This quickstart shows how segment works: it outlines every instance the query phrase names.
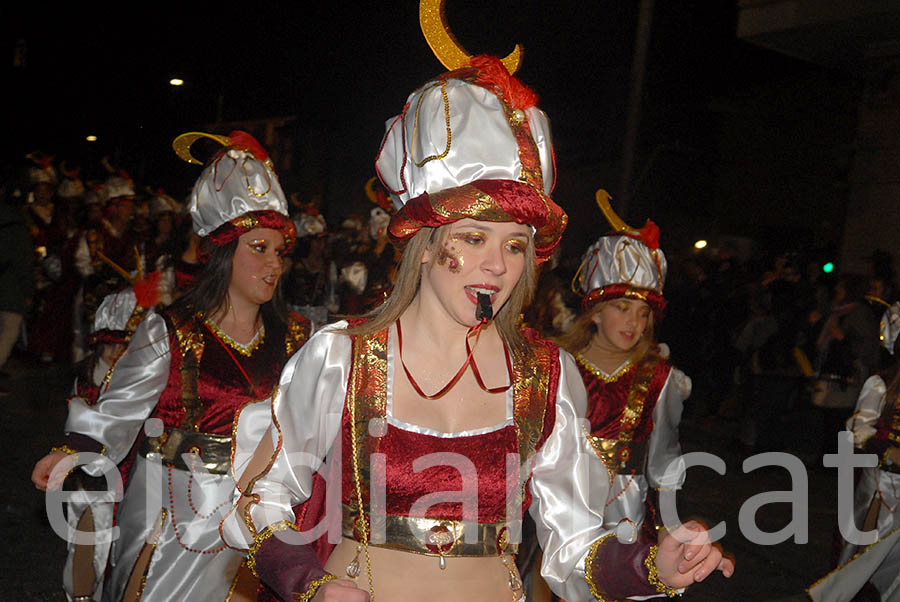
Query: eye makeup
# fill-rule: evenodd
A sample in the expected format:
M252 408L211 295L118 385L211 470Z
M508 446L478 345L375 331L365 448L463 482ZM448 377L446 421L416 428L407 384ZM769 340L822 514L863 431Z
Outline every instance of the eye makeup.
M518 253L524 253L526 249L527 242L517 238L507 240L506 246Z

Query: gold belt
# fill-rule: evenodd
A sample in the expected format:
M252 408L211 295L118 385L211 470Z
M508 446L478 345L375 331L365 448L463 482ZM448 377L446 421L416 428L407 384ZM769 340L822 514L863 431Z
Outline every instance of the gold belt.
M383 519L385 539L383 543L369 542L373 546L427 555L450 557L475 556L498 556L502 554L516 554L518 545L509 541L509 526L506 522L494 523L474 523L463 521L388 515L382 518L376 517L370 533L379 534L379 521ZM342 531L344 536L358 541L362 538L360 528L353 529L360 515L343 505ZM467 538L467 533L473 530L475 535ZM471 544L465 539L475 539Z
M145 457L150 453L161 454L163 463L174 468L185 470L191 470L183 458L183 454L194 454L199 456L201 465L211 474L228 474L231 463L231 437L184 430L175 428L167 429L158 437L147 437L141 442L139 453Z

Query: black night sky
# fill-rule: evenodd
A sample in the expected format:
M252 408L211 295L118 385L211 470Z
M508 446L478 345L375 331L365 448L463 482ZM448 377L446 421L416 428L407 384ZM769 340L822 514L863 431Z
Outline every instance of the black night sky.
M317 192L324 198L326 215L341 216L363 200L362 186L369 177L385 121L400 110L408 92L444 69L432 55L419 30L417 3L409 0L356 5L283 3L159 3L101 8L18 7L22 17L5 21L3 79L9 83L7 164L20 164L24 154L35 149L80 162L88 172L104 154L142 183L165 186L174 196L184 195L197 171L177 160L168 145L178 133L234 122L292 116L299 148L290 173L280 173L287 190L303 199ZM653 216L672 236L689 238L703 228L752 236L768 224L748 223L742 212L730 213L721 196L721 162L744 151L722 146L752 135L756 118L790 124L796 111L809 109L804 98L758 98L788 85L803 86L803 78L843 77L736 40L737 8L727 1L655 1L650 33L628 218L635 223ZM575 218L582 206L586 220L573 219L572 239L595 237L600 218L593 206L593 191L600 186L618 192L639 3L629 0L532 2L447 0L447 14L452 30L469 52L505 55L518 41L526 50L519 77L541 95L541 106L552 120L560 174L556 198ZM852 91L830 100L852 112ZM25 66L13 67L10 61L24 50ZM175 75L187 81L180 89L166 83ZM751 116L761 106L776 114ZM100 138L96 144L83 141L91 132Z

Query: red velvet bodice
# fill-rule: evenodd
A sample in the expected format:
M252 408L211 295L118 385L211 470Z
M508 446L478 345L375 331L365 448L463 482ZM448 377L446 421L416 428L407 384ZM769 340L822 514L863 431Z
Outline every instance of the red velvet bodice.
M634 366L613 382L605 382L593 374L578 361L578 368L588 393L588 407L587 414L591 427L591 435L606 439L614 439L619 436L621 429L621 417L628 400L635 378L636 370ZM653 428L653 412L663 387L668 377L671 367L666 361L659 361L654 368L647 395L643 404L641 416L633 432L632 442L640 442L648 440Z
M454 520L463 520L463 505L461 501L441 502L428 507L424 513L412 513L413 506L418 500L420 508L425 495L443 493L442 500L447 498L472 500L472 509L478 508L478 523L492 523L506 520L506 456L513 453L518 468L518 446L516 428L514 423L482 434L457 437L441 437L413 432L388 424L386 434L379 439L374 453L384 454L386 482L386 514L396 516L412 516ZM355 495L352 462L343 462L343 503L350 505ZM456 454L442 458L435 457L432 467L416 472L412 463L429 454ZM343 428L344 449L350 449L349 428ZM526 488L522 511L530 505L531 497L530 490ZM474 498L464 497L470 492L477 495L477 507ZM513 473L512 478L518 479L518 475Z
M513 364L513 424L470 436L442 437L419 433L396 427L387 420L388 333L386 329L372 335L354 337L353 356L341 429L342 449L351 453L356 448L360 474L354 474L354 461L342 461L342 498L345 505L355 508L357 478L364 508L369 506L371 488L379 487L377 476L369 474L370 460L380 461L382 453L385 467L385 511L388 516L411 516L465 521L463 501L442 502L422 509L424 495L443 493L442 499L474 490L477 480L477 499L471 499L473 509L477 501L478 523L494 523L506 520L507 490L522 487L523 514L531 502L530 489L521 480L519 467L530 461L550 434L555 423L556 397L560 374L559 350L555 345L541 339L532 331L522 332L530 344L528 353L515 353ZM456 454L445 458L434 458L433 466L416 472L413 468L415 460L435 453ZM383 435L379 437L372 433L373 421L383 422ZM418 500L416 512L411 511ZM507 464L512 467L507 475Z
M197 391L201 408L190 427L200 432L231 436L235 412L247 403L268 397L277 383L282 369L289 355L301 343L291 344L289 340L293 333L290 329L285 337L274 336L267 332L262 343L254 349L250 356L243 355L223 341L200 320L195 317L180 325L184 336L185 331L198 342L202 352L196 371ZM170 317L167 316L171 359L168 382L159 399L154 415L163 420L166 428L185 428L186 407L183 401L184 369L184 353Z

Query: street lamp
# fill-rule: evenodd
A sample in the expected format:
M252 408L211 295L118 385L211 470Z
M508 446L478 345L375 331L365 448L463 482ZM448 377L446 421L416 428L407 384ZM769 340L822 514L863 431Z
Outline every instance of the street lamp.
M704 249L707 245L708 244L706 240L702 239L698 240L694 243L694 248L698 250Z
M98 139L96 135L87 135L86 137L86 141L91 142L96 142Z
M180 86L184 84L184 80L183 80L179 78L173 78L169 80L169 84L173 86Z

